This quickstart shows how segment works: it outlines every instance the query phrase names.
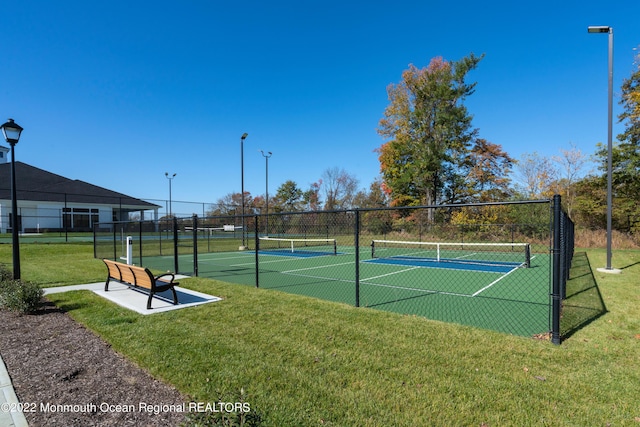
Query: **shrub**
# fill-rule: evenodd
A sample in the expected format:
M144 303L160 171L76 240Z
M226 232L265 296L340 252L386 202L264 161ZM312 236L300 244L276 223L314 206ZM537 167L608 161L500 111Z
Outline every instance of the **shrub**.
M7 268L4 264L0 264L0 283L12 280L13 276L12 271Z
M3 275L3 279L0 283L0 307L9 310L27 314L32 313L38 310L42 303L43 291L40 286L32 282L17 280L5 280Z

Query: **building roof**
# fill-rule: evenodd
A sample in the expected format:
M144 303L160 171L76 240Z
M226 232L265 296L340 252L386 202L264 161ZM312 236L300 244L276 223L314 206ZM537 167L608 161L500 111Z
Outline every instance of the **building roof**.
M16 172L16 191L18 200L67 202L72 203L96 204L132 207L139 209L154 209L161 206L113 191L79 180L73 180L32 166L22 162L15 162ZM11 163L0 163L0 200L11 200L10 190Z

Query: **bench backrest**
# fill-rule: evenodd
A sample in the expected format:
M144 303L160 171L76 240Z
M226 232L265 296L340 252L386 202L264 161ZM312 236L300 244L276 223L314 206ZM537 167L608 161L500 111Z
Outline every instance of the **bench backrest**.
M131 266L127 265L123 265L119 266L121 273L121 280L128 283L135 284L136 284L136 281L135 276L131 268Z
M152 274L148 269L140 267L130 266L135 278L135 282L134 283L138 286L143 287L149 289L153 289L155 286L155 280Z
M109 277L113 278L117 280L122 280L121 274L116 262L106 259L102 260L104 261L108 269L108 271Z
M137 286L146 288L152 290L155 288L155 280L153 274L148 269L140 267L125 264L113 261L107 259L103 259L108 269L109 276L116 280L132 284Z

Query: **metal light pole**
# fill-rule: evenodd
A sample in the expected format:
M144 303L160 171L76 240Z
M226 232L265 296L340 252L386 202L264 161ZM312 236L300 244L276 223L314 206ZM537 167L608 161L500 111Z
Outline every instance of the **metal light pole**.
M8 121L1 126L4 137L11 147L11 187L12 209L11 213L12 217L11 225L12 227L12 243L13 265L13 279L17 280L21 278L20 266L19 243L19 225L17 205L16 177L15 166L15 146L18 142L23 128L15 123L13 119L9 118Z
M245 213L244 180L244 164L243 145L244 141L248 135L245 131L241 137L241 194L242 216L241 220L242 226L242 245L239 250L246 250L245 239L245 219L244 217Z
M606 268L597 270L607 272L618 272L620 271L612 268L612 176L612 149L613 97L613 28L609 26L588 26L588 33L608 33L608 87L608 147L607 170L607 255Z
M178 174L174 173L174 174L170 176L168 172L165 172L165 176L169 181L169 218L173 218L172 209L172 181L176 176Z
M271 156L272 156L272 152L268 152L266 155L263 150L260 150L262 154L265 158L266 166L266 189L265 193L266 213L266 222L265 229L267 237L269 232L268 227L268 199L269 201L268 192L268 161Z

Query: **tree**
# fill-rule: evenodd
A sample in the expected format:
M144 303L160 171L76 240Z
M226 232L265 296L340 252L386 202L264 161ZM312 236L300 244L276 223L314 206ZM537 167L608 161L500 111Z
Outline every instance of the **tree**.
M361 208L373 208L388 207L388 198L386 194L383 190L383 187L381 179L376 179L370 186L368 191L364 189L357 193L354 198L354 207Z
M325 195L325 210L347 209L352 207L355 194L357 190L358 180L343 169L334 167L325 170L322 176L322 185Z
M620 122L625 124L625 131L617 137L619 142L612 151L613 181L618 196L628 197L636 201L640 201L640 62L636 71L628 78L623 81L621 98L620 103L623 107L623 111L618 117ZM598 153L601 160L601 169L606 170L605 165L606 156L604 146ZM640 54L637 59L640 60Z
M424 204L431 205L440 202L449 184L449 195L454 194L460 179L457 170L468 152L468 148L477 131L471 128L471 117L463 103L466 98L474 92L475 83L467 84L465 78L468 72L475 69L482 57L476 57L473 53L457 62L448 62L440 58L433 58L427 68L419 69L412 65L403 72L401 83L389 85L387 89L389 102L379 123L378 133L388 141L378 148L381 171L386 190L395 206Z
M637 69L631 76L623 81L621 98L620 103L624 109L618 117L620 123L625 123L625 131L617 137L618 142L613 144L611 155L612 165L612 191L613 203L612 208L614 228L618 224L628 223L628 218L640 216L640 154L640 56L636 60ZM599 162L599 167L605 178L608 170L608 147L598 143L598 149L596 153L596 158Z
M320 194L320 189L322 185L322 180L311 184L309 189L303 193L303 202L306 210L315 211L320 210L321 203Z
M237 193L229 193L223 197L217 200L215 204L211 205L207 214L211 216L222 215L241 215L242 203L241 195L238 191ZM249 192L245 192L245 213L251 213L254 207L253 198Z
M555 192L554 185L556 181L558 173L550 158L541 156L536 152L523 154L517 165L517 169L519 173L520 183L517 187L524 197L532 199L535 198L551 198Z
M576 148L573 143L570 150L560 149L561 155L551 157L559 165L562 176L557 186L561 195L568 214L572 215L576 197L576 190L575 185L587 161L586 157L581 150Z
M276 196L276 204L275 210L285 211L290 212L300 210L303 194L303 192L294 181L288 180L277 189Z
M478 138L475 142L469 156L470 168L467 181L470 188L470 192L474 201L488 202L495 201L502 201L508 198L510 194L510 185L511 181L509 176L516 161L503 151L501 146L490 142L484 139Z
M382 235L392 230L394 216L394 212L390 210L381 210L376 209L367 211L361 213L361 232L365 232L377 235ZM358 192L354 199L354 206L358 208L381 208L388 207L388 198L386 194L383 190L383 184L381 179L376 179L370 186L368 192L364 189Z
M583 227L590 229L602 229L606 227L606 179L603 177L590 176L579 180L576 184L576 198L574 202L572 217L576 223Z

